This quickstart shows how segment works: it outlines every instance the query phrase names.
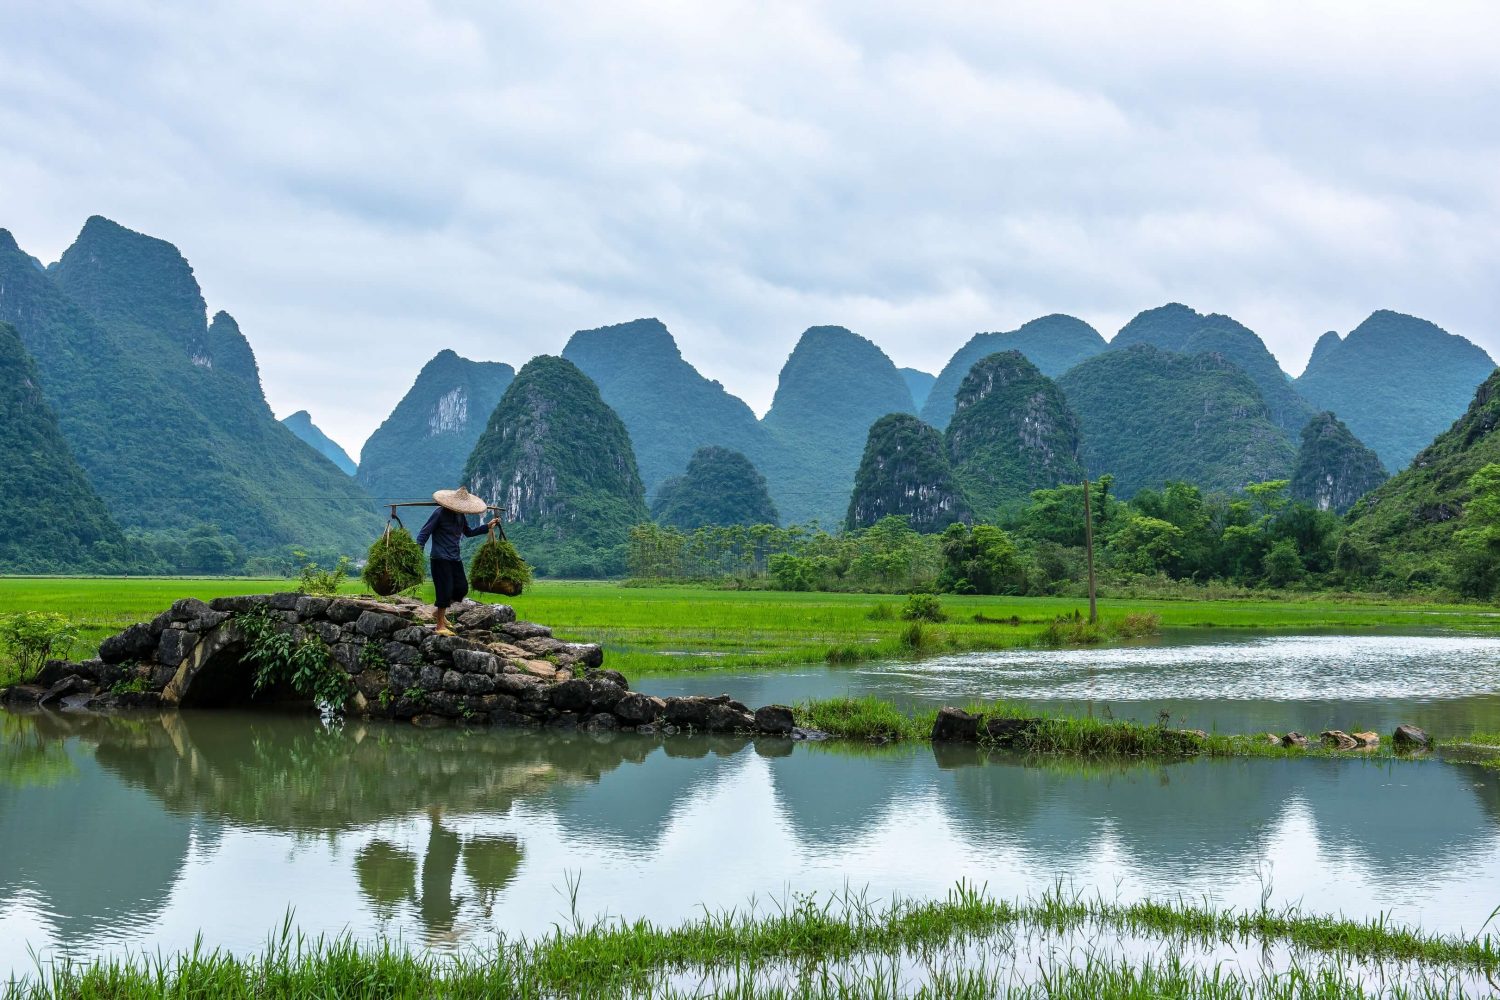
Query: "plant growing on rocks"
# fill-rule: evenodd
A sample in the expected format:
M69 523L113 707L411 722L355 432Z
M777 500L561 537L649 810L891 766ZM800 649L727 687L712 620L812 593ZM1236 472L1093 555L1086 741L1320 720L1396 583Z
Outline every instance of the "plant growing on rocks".
M64 658L77 637L76 631L62 615L45 612L25 611L0 616L0 650L4 651L18 682L24 683L34 678L49 658Z
M336 714L341 712L349 695L349 678L333 660L326 642L314 636L297 637L279 628L281 624L269 608L259 605L236 615L235 621L245 638L247 649L245 659L255 666L254 690L258 692L280 681L286 681L299 694L309 697L324 710Z
M336 596L342 583L348 578L351 562L347 556L341 556L335 566L325 570L317 562L309 561L300 569L298 592L323 596Z

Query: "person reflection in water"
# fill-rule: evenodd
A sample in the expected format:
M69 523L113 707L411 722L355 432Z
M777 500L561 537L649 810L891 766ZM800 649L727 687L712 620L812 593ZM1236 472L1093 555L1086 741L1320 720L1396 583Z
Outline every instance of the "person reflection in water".
M458 918L466 897L454 894L454 883L461 858L470 884L475 888L482 917L489 917L500 894L515 877L523 853L517 840L507 836L478 836L464 839L444 826L441 807L430 807L427 845L420 865L420 888L416 854L383 840L372 841L355 856L356 877L361 891L382 921L392 920L402 903L413 902L428 945L459 941Z

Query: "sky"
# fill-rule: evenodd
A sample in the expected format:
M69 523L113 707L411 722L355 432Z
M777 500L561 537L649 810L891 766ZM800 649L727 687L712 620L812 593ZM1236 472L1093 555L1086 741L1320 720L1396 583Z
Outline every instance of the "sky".
M519 366L535 354L560 352L572 331L656 315L673 331L687 360L764 413L784 360L806 326L839 323L875 341L898 363L936 372L975 331L1008 330L1050 311L1079 315L1109 337L1135 313L1173 300L1235 317L1257 331L1289 372L1299 372L1320 332L1347 332L1377 307L1414 313L1500 353L1500 5L1480 2L945 2L475 3L414 0L193 2L7 0L0 16L0 222L30 254L55 261L92 213L174 242L193 264L211 310L231 311L257 351L268 398L279 416L302 408L353 456L439 349Z

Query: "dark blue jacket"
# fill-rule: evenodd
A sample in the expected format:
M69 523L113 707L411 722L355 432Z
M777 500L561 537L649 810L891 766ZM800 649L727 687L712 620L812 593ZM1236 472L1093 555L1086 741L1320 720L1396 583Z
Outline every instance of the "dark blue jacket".
M424 546L430 536L432 543L430 556L434 559L460 560L460 539L466 536L471 537L486 533L487 525L470 526L466 516L439 506L430 517L416 537L418 547Z

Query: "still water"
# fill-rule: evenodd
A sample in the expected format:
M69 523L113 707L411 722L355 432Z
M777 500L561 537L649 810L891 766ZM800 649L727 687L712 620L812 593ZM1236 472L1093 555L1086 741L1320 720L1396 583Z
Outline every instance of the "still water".
M486 943L497 932L539 933L568 918L567 882L577 879L578 912L679 922L709 908L770 906L793 890L938 897L963 878L1006 898L1038 893L1059 883L1113 899L1164 895L1239 907L1256 906L1262 895L1322 912L1390 916L1432 930L1476 930L1500 900L1500 772L1446 762L1342 759L1208 761L1120 766L1063 761L1047 766L960 749L917 746L878 751L733 738L473 732L353 723L331 731L309 718L205 712L131 718L0 714L0 970L30 971L29 948L47 956L187 947L201 930L206 945L255 950L288 912L305 931L384 935L438 948Z
M773 673L678 675L651 679L641 686L661 695L730 693L750 705L870 694L909 708L962 705L970 701L1014 700L1052 711L1153 722L1166 710L1176 725L1232 733L1374 729L1388 736L1397 723L1413 723L1445 738L1477 731L1500 732L1500 637L1449 635L1341 635L1244 637L1244 632L1221 631L1206 643L1197 629L1192 643L1155 643L1066 650L1021 649L849 667L814 667Z

